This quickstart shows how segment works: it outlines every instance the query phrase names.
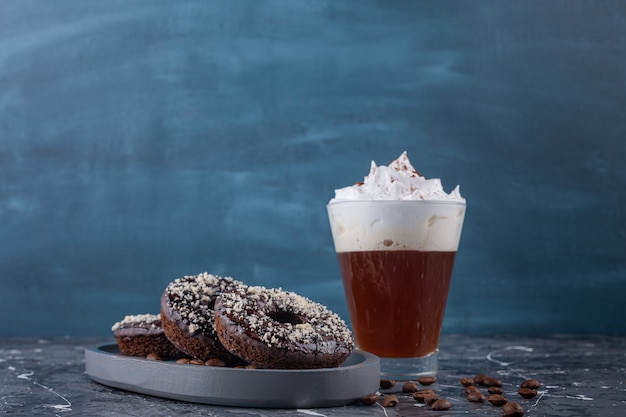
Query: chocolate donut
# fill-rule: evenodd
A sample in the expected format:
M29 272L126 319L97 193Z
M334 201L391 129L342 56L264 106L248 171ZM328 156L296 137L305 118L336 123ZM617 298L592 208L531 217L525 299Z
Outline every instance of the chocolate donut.
M137 315L126 315L123 320L117 322L112 326L112 330L120 351L123 355L136 356L147 356L153 354L162 359L172 359L181 357L182 353L168 340L164 333L159 315L151 314L141 314Z
M167 286L161 297L161 320L165 334L173 345L190 357L203 360L218 358L228 363L242 363L239 359L224 348L218 339L215 328L214 313L214 304L217 296L223 292L243 285L242 283L229 277L219 277L205 272L198 275L186 276L176 279Z
M250 363L262 368L300 369L338 367L350 354L353 348L353 339L350 331L342 319L322 305L294 293L280 290L261 287L239 286L232 291L224 292L218 297L215 304L215 322L219 340L230 351Z

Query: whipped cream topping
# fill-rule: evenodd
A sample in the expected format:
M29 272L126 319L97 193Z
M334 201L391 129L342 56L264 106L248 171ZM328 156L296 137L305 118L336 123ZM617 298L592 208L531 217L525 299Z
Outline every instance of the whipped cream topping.
M444 191L440 179L427 179L415 170L404 152L398 159L386 166L377 166L373 161L369 175L364 178L364 182L340 189L335 190L335 196L327 206L330 224L336 252L411 250L420 251L457 251L465 213L465 200L460 194L458 186L449 194Z
M411 164L406 151L387 166L378 166L372 160L370 171L361 183L335 190L335 198L331 202L346 200L421 200L465 202L457 185L452 192L446 194L439 178L428 179L421 175Z

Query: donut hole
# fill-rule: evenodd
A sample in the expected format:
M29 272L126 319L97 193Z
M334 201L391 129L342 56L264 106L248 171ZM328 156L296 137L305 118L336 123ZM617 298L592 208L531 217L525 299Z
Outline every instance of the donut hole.
M284 324L290 324L294 325L303 324L306 322L303 317L294 313L282 310L277 310L268 313L268 316L273 320L279 323Z

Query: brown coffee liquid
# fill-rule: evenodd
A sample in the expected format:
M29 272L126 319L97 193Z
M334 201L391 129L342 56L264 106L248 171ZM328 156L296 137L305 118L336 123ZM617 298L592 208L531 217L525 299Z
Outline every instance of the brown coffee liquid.
M337 253L338 257L351 319L352 327L358 348L383 357L392 358L422 357L437 350L454 260L457 252L385 251Z

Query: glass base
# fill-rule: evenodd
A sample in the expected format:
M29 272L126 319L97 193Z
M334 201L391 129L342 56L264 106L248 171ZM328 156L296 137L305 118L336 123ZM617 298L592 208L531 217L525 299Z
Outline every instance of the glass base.
M423 376L435 376L438 371L438 350L424 357L406 358L380 358L381 372L381 379L403 380L407 381L416 379Z

